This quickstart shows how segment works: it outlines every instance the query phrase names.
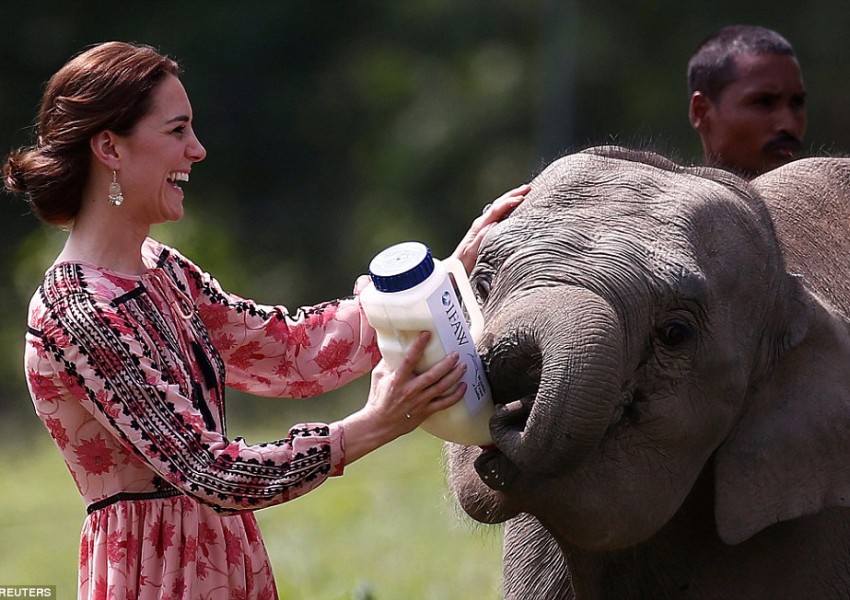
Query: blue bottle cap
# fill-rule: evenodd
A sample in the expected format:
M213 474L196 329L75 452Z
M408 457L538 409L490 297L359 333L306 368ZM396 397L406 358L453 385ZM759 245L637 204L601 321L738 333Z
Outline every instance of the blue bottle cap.
M411 241L397 244L382 251L373 258L369 266L369 271L373 284L378 291L390 293L402 291L412 288L429 277L434 270L434 263L430 248L419 242Z

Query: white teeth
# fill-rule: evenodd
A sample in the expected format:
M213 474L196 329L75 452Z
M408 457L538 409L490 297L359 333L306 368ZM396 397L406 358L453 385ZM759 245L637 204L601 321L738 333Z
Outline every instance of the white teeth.
M180 181L189 182L189 174L185 172L173 172L169 174L168 179L171 181Z

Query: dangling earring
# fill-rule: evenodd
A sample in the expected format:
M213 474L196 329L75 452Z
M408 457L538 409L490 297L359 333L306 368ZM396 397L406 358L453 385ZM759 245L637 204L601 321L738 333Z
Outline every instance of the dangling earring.
M117 174L115 170L113 170L112 182L109 186L108 193L109 204L113 206L119 206L123 204L124 200L120 184L117 181Z

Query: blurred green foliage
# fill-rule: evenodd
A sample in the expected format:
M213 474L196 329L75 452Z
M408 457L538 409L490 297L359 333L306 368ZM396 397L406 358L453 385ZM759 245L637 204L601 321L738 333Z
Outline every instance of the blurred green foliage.
M187 216L182 222L157 228L154 235L178 247L217 276L228 289L265 302L281 302L293 307L347 294L376 251L403 239L425 240L439 257L448 254L484 203L529 178L558 154L597 143L648 144L684 161L699 161L699 146L686 118L685 66L693 47L716 27L735 22L761 23L781 31L797 49L809 91L809 153L843 152L850 142L849 59L850 2L822 0L592 2L588 0L374 0L192 1L50 0L28 3L0 0L0 146L4 151L31 141L31 128L44 82L71 56L94 42L117 39L149 43L180 60L207 159L194 170L186 195ZM0 300L0 434L8 440L34 422L20 369L26 302L62 242L63 234L40 226L22 199L0 194L0 265L3 289Z

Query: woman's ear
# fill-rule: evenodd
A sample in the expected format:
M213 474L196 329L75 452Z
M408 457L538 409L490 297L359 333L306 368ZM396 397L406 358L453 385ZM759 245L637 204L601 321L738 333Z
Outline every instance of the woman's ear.
M116 170L120 169L120 154L116 143L117 139L116 134L108 130L104 130L94 135L90 139L90 147L94 158L100 162L110 170Z

